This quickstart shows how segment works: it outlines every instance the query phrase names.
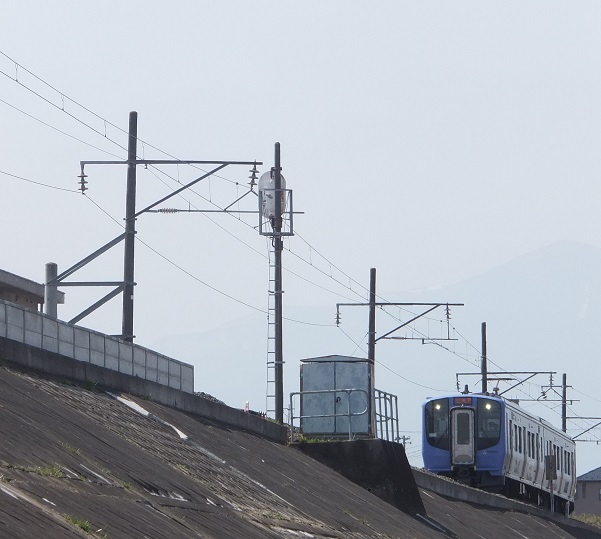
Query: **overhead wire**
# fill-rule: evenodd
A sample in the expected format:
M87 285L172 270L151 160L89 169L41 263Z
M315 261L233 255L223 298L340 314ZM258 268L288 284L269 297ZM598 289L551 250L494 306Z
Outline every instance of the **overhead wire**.
M170 264L196 281L208 288L227 298L262 314L268 314L268 311L255 306L237 298L215 287L204 281L180 265L161 253L146 242L136 234L136 239L141 242L144 246ZM334 327L334 324L322 324L305 321L283 316L284 320L305 325L324 327ZM122 228L125 226L115 218L90 197L86 195L87 198L99 209Z
M129 132L116 124L105 118L66 94L30 70L26 68L4 52L0 50L0 54L13 63L17 69L14 77L0 69L1 74L13 81L52 106L62 111L75 120L127 152L127 148L116 141L107 136L106 127L108 125L129 136ZM49 88L61 97L62 106L59 106L26 85L18 79L18 67ZM65 99L103 122L105 127L105 134L82 120L73 114L65 110L64 105ZM167 152L136 136L135 139L143 145L147 146L175 160L180 160ZM216 174L213 176L235 184L234 181L220 175ZM206 172L206 170L192 163L184 163L192 167Z
M128 150L123 145L109 137L106 132L106 124L124 133L127 133L124 129L106 119L67 95L19 63L1 50L0 54L12 62L15 66L15 75L14 77L0 69L1 74L13 81L53 107L60 110L79 123L116 145L123 150ZM19 80L18 75L18 69L21 69L39 81L59 95L62 102L62 106L58 105L36 91ZM90 114L104 122L105 128L104 134L97 129L65 109L64 102L66 99ZM3 100L0 101L31 118L61 133L89 146L113 156L118 157L114 154L71 135L51 125ZM238 300L202 281L174 263L144 242L139 240L158 255L164 258L182 271L186 273L206 286L213 289L223 295L248 306L253 309L266 312L262 310ZM354 283L367 292L366 287L348 275L333 264L325 257L305 240L301 234L296 234L309 248L323 258L329 264L343 275L348 278L350 283ZM77 193L78 191L53 186L2 171L0 171L2 174L41 186L64 191ZM141 143L162 153L177 160L177 158L142 139L138 138ZM359 295L359 293L335 278L330 273L329 277L338 284L351 290L354 294ZM315 267L312 261L307 261L289 249L289 252L312 267ZM469 362L469 361L450 349L432 341L453 354ZM214 176L233 183L238 183L219 175ZM474 346L457 331L458 334L471 346L476 350ZM291 272L294 275L302 279L311 284L316 284ZM318 285L321 288L337 295L339 294ZM503 371L502 367L491 361L491 363ZM324 275L328 276L327 272L317 269ZM254 251L258 252L253 248L245 244ZM582 393L590 398L595 398ZM234 238L238 239L234 235L230 233ZM200 167L193 167L202 170ZM414 327L410 329L414 332Z
M88 128L119 147L124 150L127 150L127 148L109 137L90 125L79 118L62 107L53 102L25 84L0 69L0 73L11 80L15 82L56 109L60 110L79 123ZM67 97L60 92L58 93L63 97ZM0 54L6 55L0 50ZM15 61L16 66L18 65Z
M16 68L16 72L14 77L0 69L0 74L2 74L53 107L63 112L78 122L122 149L127 151L126 147L106 135L106 124L122 132L127 134L127 131L93 111L57 88L15 60L3 51L0 51L0 54L6 58L14 64ZM18 69L22 70L30 75L47 87L60 96L62 102L62 106L58 105L32 88L27 85L18 78ZM103 122L105 126L105 134L65 109L64 104L65 99ZM8 105L39 122L52 128L61 133L115 157L120 157L113 154L75 137L21 110L6 102L4 102ZM177 158L163 150L138 137L135 138L143 145L156 150L165 155L177 160ZM349 299L331 290L319 285L307 279L295 274L295 276L299 277L307 282L336 295ZM350 282L354 282L360 287L365 288L360 283L344 273L339 268L328 261L332 267L347 277ZM237 185L239 183L219 175L213 175ZM328 260L317 250L309 246L311 248L326 261ZM345 286L342 282L334 278L330 275L331 278L340 285ZM304 238L299 235L302 241L308 244ZM290 251L293 255L299 257L291 249ZM228 232L228 233L240 241L239 238ZM357 292L349 288L353 293L358 294ZM205 171L201 167L193 167ZM205 198L209 203L213 202ZM255 249L245 244L253 250ZM322 271L324 275L328 274ZM306 261L300 257L301 260Z
M9 173L5 171L0 170L0 174L1 174L23 181L43 187L66 192L75 193L79 193L79 190L69 189L60 187L29 179L24 177Z
M86 145L113 157L119 158L122 157L118 155L101 148L58 128L17 107L6 101L0 98L0 102L1 102L17 111L22 114L38 122L43 125L52 129L70 138Z

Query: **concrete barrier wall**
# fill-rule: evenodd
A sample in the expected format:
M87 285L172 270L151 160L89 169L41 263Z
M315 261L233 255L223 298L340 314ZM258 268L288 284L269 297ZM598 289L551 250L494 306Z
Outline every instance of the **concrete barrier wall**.
M85 328L68 324L64 322L55 320L39 312L32 311L11 303L0 300L0 336L24 344L83 362L137 377L189 393L194 393L194 366L176 360L134 344Z
M160 383L97 365L91 362L79 361L60 354L0 336L0 362L59 378L79 382L91 387L125 393L191 413L201 418L245 430L280 444L287 444L287 427L243 411ZM138 349L140 354L143 350L138 347L132 350Z

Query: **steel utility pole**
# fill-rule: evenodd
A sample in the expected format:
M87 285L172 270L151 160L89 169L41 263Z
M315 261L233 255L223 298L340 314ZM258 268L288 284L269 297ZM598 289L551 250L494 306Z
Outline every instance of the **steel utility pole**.
M134 223L139 215L152 211L155 207L230 165L251 165L255 167L263 163L255 161L217 161L172 159L174 160L138 159L136 155L137 151L137 112L131 111L129 117L128 146L127 160L80 161L80 189L83 195L88 190L85 171L85 165L127 165L127 180L125 224L125 232L106 244L58 275L47 275L46 287L50 295L59 286L102 286L115 287L112 291L70 320L68 324L75 324L103 305L117 295L123 292L122 333L118 336L126 341L132 342L134 338L133 322L134 302L134 252L136 228ZM136 213L136 165L212 165L214 168ZM65 279L79 270L116 245L124 240L124 277L122 281L65 281ZM227 208L220 211L227 212Z
M375 402L375 353L376 331L376 268L370 268L370 275L369 311L368 334L368 346L369 378L369 388L370 394L369 396L370 402ZM376 413L375 406L371 406L372 410L370 421L371 428L369 433L375 438L377 434Z
M137 112L131 111L129 117L128 153L125 228L124 251L124 281L122 327L122 339L133 343L134 333L133 323L134 319L134 256L135 238L136 178L137 140Z
M482 355L481 362L482 384L482 393L485 394L488 392L487 387L487 380L488 382L487 373L487 345L486 326L486 322L482 322L481 330L482 332Z
M565 432L567 431L567 374L563 372L562 379L562 431Z
M283 425L283 342L282 321L283 317L282 306L282 251L283 243L281 235L282 229L282 205L281 188L282 184L280 156L280 143L276 141L275 146L274 166L275 194L275 215L273 219L273 228L274 234L273 238L274 246L275 278L275 356L275 420Z
M375 310L376 306L376 268L370 268L370 275L369 310L368 337L368 357L373 369L373 365L375 362L375 352L376 318L376 314Z

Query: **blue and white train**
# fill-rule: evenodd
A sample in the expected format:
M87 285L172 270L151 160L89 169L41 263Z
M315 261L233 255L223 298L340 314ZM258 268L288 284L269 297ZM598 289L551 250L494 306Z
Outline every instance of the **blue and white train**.
M431 472L447 476L476 487L502 493L510 497L519 498L566 513L572 511L576 485L575 442L564 433L543 420L528 413L512 402L493 396L477 394L457 394L428 400L423 404L422 454L425 468Z

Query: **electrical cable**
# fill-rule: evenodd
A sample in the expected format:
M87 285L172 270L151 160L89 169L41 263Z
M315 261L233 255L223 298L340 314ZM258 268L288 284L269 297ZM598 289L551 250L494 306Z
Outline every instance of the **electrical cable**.
M109 137L96 129L65 109L54 103L17 79L8 74L4 71L0 69L0 73L15 82L53 107L64 112L67 115L78 122L124 150L127 151L127 148ZM59 92L62 98L67 96ZM0 54L4 54L1 50ZM18 65L15 61L16 66Z
M63 111L69 116L98 134L102 136L125 151L128 149L106 135L106 124L129 136L127 131L88 108L55 87L30 70L26 68L2 51L0 51L0 54L6 58L14 64L16 68L15 78L0 69L0 73L29 91L44 101L56 108ZM20 81L19 82L17 73L19 68L32 76L40 82L52 90L60 96L63 106L60 107ZM65 110L64 103L65 99L82 109L103 122L105 126L105 131L104 135L99 131L74 115ZM142 139L135 137L143 146L147 146L175 160L179 159ZM219 175L215 174L216 177L232 183L238 183L234 181ZM197 169L205 172L207 171L193 164L185 163Z
M151 251L179 270L181 271L196 281L214 291L240 304L250 308L263 314L268 314L268 311L252 305L229 294L207 283L184 268L164 255L144 241L136 234L136 238ZM323 327L335 327L335 324L322 324L309 322L288 317L283 317L283 320L304 325ZM89 200L107 216L122 228L125 226L112 216L97 203L88 196L85 197Z
M6 101L0 98L0 102L1 102L28 117L72 139L82 143L104 153L117 158L121 158L121 156L110 152L92 144L70 134L28 113Z
M3 174L10 177L40 186L57 190L73 193L79 193L79 191L77 190L70 189L54 186L37 181L32 180L21 176L16 175L0 170L0 174Z
M124 129L102 117L59 90L31 71L24 67L2 51L0 51L2 55L15 64L17 72L16 71L15 78L0 69L0 73L21 86L47 103L68 115L73 119L124 150L128 151L124 146L107 136L106 131L106 125L108 124L122 132L127 133ZM19 68L28 73L58 94L63 102L63 106L61 107L51 101L22 82L18 80L18 70ZM97 118L103 121L105 125L105 134L64 109L64 103L65 98L66 99ZM191 274L181 267L176 264L141 240L147 247L185 273L210 288L231 299L261 312L266 312L231 296L224 292L220 291ZM113 156L118 157L118 156L71 135L45 122L5 101L0 99L0 101L31 118L61 133L89 146ZM341 270L307 242L298 232L297 236L313 251L323 258L332 267L349 279L349 283L354 283L364 290L368 291L368 289L360 283ZM77 193L78 191L53 186L18 176L0 170L2 174L41 186L64 191ZM138 139L141 143L175 159L172 155L139 138ZM347 288L352 292L358 295L360 294L329 274L330 278L340 285ZM450 349L441 345L434 341L430 341L460 358L469 361ZM305 260L288 248L290 253L311 266L315 267L313 263ZM476 350L478 350L454 328L455 332L462 337L464 341ZM239 184L221 176L214 175L229 182ZM505 370L491 360L490 362L501 370ZM326 276L328 276L327 272L317 269ZM301 277L302 279L311 284L315 284L308 280ZM286 319L295 322L304 323L296 320ZM254 251L258 252L253 248L247 244L246 245ZM233 237L237 239L234 235L228 232ZM413 327L409 329L416 331ZM320 324L310 324L313 325L322 325ZM329 291L337 295L339 294ZM595 398L585 395L590 398ZM200 169L200 167L193 167ZM328 290L323 287L319 287Z

